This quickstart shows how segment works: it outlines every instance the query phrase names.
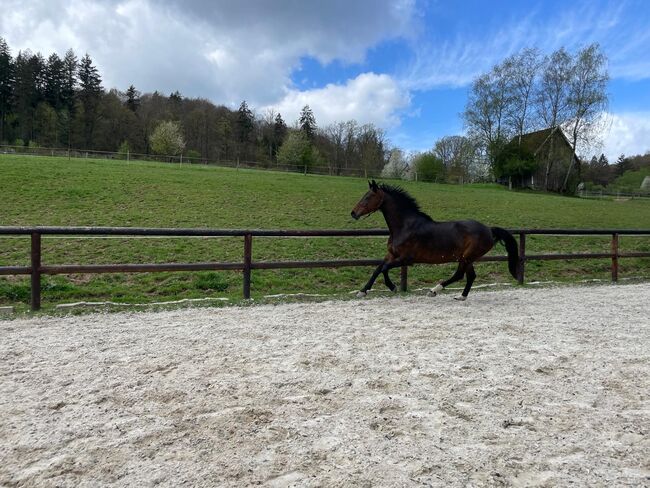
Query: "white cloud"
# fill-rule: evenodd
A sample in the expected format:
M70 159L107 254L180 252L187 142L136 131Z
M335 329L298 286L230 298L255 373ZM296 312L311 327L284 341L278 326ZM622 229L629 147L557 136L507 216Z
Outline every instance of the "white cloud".
M410 102L410 97L407 91L401 88L395 80L386 74L364 73L342 84L329 84L322 88L304 91L294 90L288 90L281 102L262 108L267 109L272 108L280 112L285 120L290 124L299 117L300 112L305 105L309 105L315 116L318 125L323 127L331 123L353 119L360 123L371 123L385 128L397 125L399 121L399 111L407 107Z
M277 102L293 90L291 75L306 55L325 63L337 60L347 63L362 63L368 49L382 40L409 35L415 8L414 0L359 0L352 2L341 0L322 2L280 0L276 1L180 0L102 0L39 0L33 1L1 0L0 32L14 51L29 48L47 55L52 52L64 53L71 46L79 56L88 51L104 77L104 86L124 89L133 83L140 91L158 90L166 94L178 89L183 95L209 98L215 102L236 105L245 98L253 107Z
M625 2L612 3L605 7L600 4L585 2L558 9L549 9L532 6L526 17L516 16L500 19L497 24L489 25L490 18L479 30L475 25L464 26L459 19L454 38L441 41L433 36L432 40L413 45L413 57L402 71L399 77L403 85L415 90L425 90L442 86L460 87L470 84L475 77L487 71L494 65L525 47L536 47L546 54L562 47L573 50L593 42L598 42L609 59L610 74L613 78L640 79L650 78L650 61L647 47L650 43L650 31L647 27L648 15L646 10L639 11Z
M603 151L611 163L615 162L618 157L622 154L630 156L640 154L644 154L650 151L650 112L629 112L625 113L610 113L605 115L609 121L609 127L605 129L602 135L603 139Z

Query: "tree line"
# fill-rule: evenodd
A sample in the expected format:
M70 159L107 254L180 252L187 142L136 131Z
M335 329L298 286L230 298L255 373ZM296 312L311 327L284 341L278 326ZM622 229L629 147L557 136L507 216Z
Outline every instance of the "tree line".
M537 172L544 190L565 191L570 177L602 184L612 181L622 168L636 167L637 159L621 157L615 169L602 157L574 164L574 157L563 160L549 156L544 161L534 160L520 147L523 135L541 128L561 127L575 156L579 145L595 141L601 114L607 103L607 59L596 43L571 53L562 48L543 56L538 50L527 48L507 58L476 78L471 86L463 117L468 134L441 137L429 151L410 154L391 146L383 130L371 124L361 124L353 120L338 122L321 127L309 106L304 106L298 119L288 124L280 113L270 109L258 115L243 100L237 110L200 98L185 97L177 91L165 96L158 91L143 94L132 85L124 91L104 88L101 75L88 54L80 58L70 49L61 57L55 52L46 57L28 50L20 51L14 58L4 39L0 37L0 144L68 148L138 154L180 155L202 161L235 161L302 169L319 168L334 175L353 174L447 182L491 181L495 178Z
M71 48L62 58L55 52L47 57L29 50L20 51L14 58L5 40L0 37L0 143L5 144L148 154L182 155L206 161L251 161L267 166L281 165L305 168L319 166L333 174L379 174L390 156L385 132L372 124L360 124L352 120L319 127L310 106L303 108L298 120L288 125L280 113L271 110L256 115L244 100L236 111L203 98L185 97L177 91L167 95L158 92L142 93L132 85L124 91L103 88L101 75L88 54L79 59Z

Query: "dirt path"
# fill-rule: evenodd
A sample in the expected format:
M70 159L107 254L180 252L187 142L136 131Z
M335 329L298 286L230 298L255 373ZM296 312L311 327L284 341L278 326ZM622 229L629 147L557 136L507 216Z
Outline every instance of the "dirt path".
M183 310L155 313L118 313L59 318L40 318L0 322L0 486L234 486L569 486L650 486L650 284L635 285L546 288L474 293L466 303L453 301L451 293L434 298L411 296L353 301Z

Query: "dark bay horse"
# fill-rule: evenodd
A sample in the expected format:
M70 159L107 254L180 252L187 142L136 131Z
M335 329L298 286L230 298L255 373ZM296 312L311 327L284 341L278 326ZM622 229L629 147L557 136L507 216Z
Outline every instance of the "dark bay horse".
M444 288L466 276L466 285L458 300L465 300L476 277L473 264L478 259L492 249L496 242L504 242L508 256L508 267L512 276L516 279L519 259L516 240L507 230L497 227L489 227L479 222L472 220L437 222L421 211L419 206L413 197L400 188L384 184L378 185L373 179L369 184L369 191L364 195L351 212L352 217L356 219L376 211L381 211L386 221L390 234L387 245L388 251L383 263L379 265L363 288L357 293L358 297L365 296L371 288L379 274L383 274L385 283L391 291L396 291L396 287L390 279L388 272L392 268L419 263L439 264L458 261L458 267L453 276L435 286L429 294L434 297Z

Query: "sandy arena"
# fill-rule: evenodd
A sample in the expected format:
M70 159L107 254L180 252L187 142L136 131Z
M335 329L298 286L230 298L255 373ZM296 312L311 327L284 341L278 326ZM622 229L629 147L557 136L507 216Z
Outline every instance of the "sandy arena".
M452 291L436 298L414 295L326 303L190 309L152 313L119 313L0 321L0 486L294 486L603 486L649 486L650 478L650 284L512 289L472 293L466 303L454 301Z

